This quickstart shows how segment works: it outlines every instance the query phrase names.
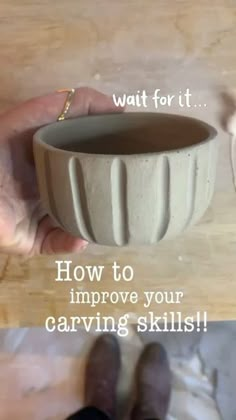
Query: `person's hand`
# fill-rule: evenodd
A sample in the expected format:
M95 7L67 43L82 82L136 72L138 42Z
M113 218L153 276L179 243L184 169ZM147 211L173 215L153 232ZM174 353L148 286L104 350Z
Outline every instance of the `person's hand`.
M39 127L56 121L64 106L67 96L67 92L58 92L30 100L5 113L0 116L0 252L30 255L44 253L63 253L80 251L87 245L83 239L73 237L54 225L50 217L46 215L40 204L32 150L32 136ZM122 112L114 104L112 99L92 89L86 88L78 88L76 92L67 117L74 117L82 115L115 112Z

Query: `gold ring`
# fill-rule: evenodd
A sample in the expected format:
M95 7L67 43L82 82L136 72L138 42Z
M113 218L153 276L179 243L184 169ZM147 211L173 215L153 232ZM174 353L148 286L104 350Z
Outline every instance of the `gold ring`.
M76 90L73 88L69 88L71 89L61 89L56 91L60 93L63 92L67 92L68 94L66 99L65 104L62 111L57 120L58 121L62 121L66 119L66 116L70 108Z

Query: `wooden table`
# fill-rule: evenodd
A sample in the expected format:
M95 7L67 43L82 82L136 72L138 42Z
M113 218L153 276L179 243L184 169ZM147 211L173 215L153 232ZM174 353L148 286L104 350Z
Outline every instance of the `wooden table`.
M109 2L109 0L95 1L59 0L55 3L48 0L30 2L0 1L1 30L0 49L1 72L0 105L2 110L23 99L65 86L89 85L111 94L130 93L145 89L150 96L157 87L164 94L171 93L177 95L189 87L196 105L206 103L206 107L195 107L181 110L175 106L167 111L178 112L199 116L219 128L220 151L215 195L211 206L200 223L182 236L170 242L164 242L155 247L137 248L108 248L91 245L83 255L65 257L72 260L74 265L105 265L103 280L96 284L87 280L79 285L85 291L137 291L142 297L143 291L181 291L185 294L180 305L163 303L151 305L148 310L161 314L171 311L181 311L183 316L196 315L196 311L207 311L209 320L235 319L236 283L235 279L236 255L236 194L233 186L229 152L229 136L221 130L221 117L230 111L230 100L236 85L236 4L234 0L202 1L191 1L183 0L166 2L159 0ZM44 325L47 316L94 315L98 311L103 315L113 314L116 318L128 312L134 323L138 316L147 312L141 298L137 304L100 305L94 308L69 304L68 299L71 282L55 282L56 269L54 256L29 259L1 255L0 260L0 326L33 326ZM112 265L114 261L123 266L130 265L134 270L134 281L115 283L112 279Z

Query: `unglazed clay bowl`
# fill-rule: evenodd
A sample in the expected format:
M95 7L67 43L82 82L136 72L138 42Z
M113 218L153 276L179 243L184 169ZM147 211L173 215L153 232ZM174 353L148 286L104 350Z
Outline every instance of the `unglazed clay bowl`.
M209 205L213 193L216 169L217 152L216 129L203 122L193 118L161 113L125 113L95 116L87 116L55 123L40 129L34 136L34 153L41 199L47 212L64 230L89 241L104 245L122 246L128 244L155 244L163 239L173 238L198 221Z

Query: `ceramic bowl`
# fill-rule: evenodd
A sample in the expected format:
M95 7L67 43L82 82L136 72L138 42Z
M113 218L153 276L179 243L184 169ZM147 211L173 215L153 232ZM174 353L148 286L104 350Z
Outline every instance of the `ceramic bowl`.
M187 227L199 221L209 205L213 194L216 168L218 142L215 129L202 121L193 118L161 113L126 113L81 117L51 124L40 129L34 136L34 154L41 200L48 214L67 232L98 244L113 246L122 246L128 244L155 244L163 239L172 238L184 231Z

